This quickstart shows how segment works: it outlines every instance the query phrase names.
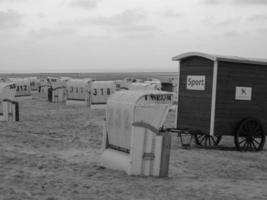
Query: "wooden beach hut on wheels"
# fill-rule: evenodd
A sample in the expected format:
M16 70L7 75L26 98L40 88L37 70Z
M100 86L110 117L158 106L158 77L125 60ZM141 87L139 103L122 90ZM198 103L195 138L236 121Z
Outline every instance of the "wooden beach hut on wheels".
M220 141L222 136L227 135L234 136L235 145L238 150L243 151L258 151L263 149L267 127L267 59L240 58L240 57L216 55L197 52L189 52L173 57L172 61L178 61L179 65L179 86L177 120L177 129L183 130L188 129L193 131L197 144L204 146L216 146Z

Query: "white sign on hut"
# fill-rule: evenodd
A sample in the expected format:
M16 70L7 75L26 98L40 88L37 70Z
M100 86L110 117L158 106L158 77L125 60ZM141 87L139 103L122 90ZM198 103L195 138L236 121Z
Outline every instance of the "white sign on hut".
M16 93L16 84L12 82L5 83L3 82L1 83L0 84L0 121L18 121L19 119L19 109L18 102L16 102L14 101Z
M106 104L107 100L110 95L116 91L116 85L114 81L96 81L92 82L92 87L91 91L92 99L92 104Z
M91 95L92 79L72 79L68 81L67 80L66 87L67 88L66 103L68 105L80 105L91 106Z
M170 142L171 138L168 134L160 132L160 128L162 127L173 101L172 93L157 91L119 91L110 96L107 102L106 121L103 133L103 144L102 165L108 168L125 171L128 175L164 176L168 176L168 170L170 147Z

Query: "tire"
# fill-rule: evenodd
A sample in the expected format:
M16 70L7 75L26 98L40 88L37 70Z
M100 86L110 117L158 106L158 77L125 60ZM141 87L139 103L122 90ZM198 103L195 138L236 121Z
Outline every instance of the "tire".
M247 118L243 120L242 120L238 126L236 131L234 140L237 150L242 151L259 151L263 149L265 142L265 135L263 127L260 121L254 118Z
M221 140L222 136L213 136L205 134L201 132L197 132L196 134L195 132L195 143L200 146L205 147L214 147L218 145Z

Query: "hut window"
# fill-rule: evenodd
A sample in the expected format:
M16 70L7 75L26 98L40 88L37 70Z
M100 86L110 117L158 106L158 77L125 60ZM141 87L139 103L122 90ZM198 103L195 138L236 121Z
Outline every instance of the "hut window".
M107 88L107 95L110 95L110 88Z

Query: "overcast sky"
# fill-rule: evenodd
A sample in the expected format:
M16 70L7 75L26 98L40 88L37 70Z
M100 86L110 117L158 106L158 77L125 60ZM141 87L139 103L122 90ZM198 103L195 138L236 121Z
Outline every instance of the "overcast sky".
M200 51L211 53L230 55L267 58L267 0L128 0L0 0L0 72L99 72L112 71L117 72L140 71L177 71L177 63L171 61L171 57L189 51Z

